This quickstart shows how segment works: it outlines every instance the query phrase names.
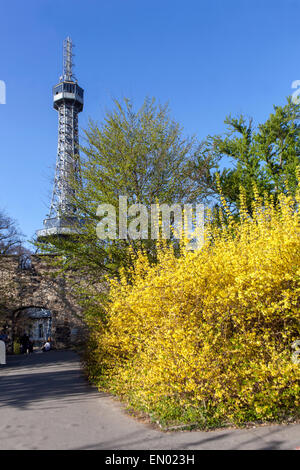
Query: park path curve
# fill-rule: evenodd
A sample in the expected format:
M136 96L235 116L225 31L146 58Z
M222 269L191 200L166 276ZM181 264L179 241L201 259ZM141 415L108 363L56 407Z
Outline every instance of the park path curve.
M294 449L300 446L300 424L265 426L247 429L224 429L215 431L163 432L146 423L137 420L126 413L120 403L109 395L99 392L85 380L78 355L71 351L51 351L47 353L35 353L28 356L8 356L7 366L0 366L0 450L23 450L40 449L44 450L99 449L112 450L131 449L171 450L222 449Z

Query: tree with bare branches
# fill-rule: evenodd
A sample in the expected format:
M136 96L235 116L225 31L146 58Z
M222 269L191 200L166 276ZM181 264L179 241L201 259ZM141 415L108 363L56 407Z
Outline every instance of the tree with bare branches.
M24 250L23 245L23 235L19 229L16 221L7 215L4 211L0 209L0 255L22 254Z

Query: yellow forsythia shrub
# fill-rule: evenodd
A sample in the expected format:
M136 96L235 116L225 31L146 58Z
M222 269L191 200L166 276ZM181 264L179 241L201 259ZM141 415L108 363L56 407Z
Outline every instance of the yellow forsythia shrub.
M166 423L186 422L205 427L230 422L240 423L249 421L278 419L299 413L300 367L291 361L291 343L300 337L300 235L298 206L300 201L299 192L295 201L288 195L282 195L278 206L266 201L256 201L251 218L242 208L240 221L235 223L231 217L230 223L217 228L207 227L205 246L196 252L184 251L180 257L174 255L171 248L161 248L158 264L150 266L145 255L139 253L130 279L123 273L120 280L112 280L106 323L99 323L95 336L94 360L98 365L98 386L125 398L133 406Z

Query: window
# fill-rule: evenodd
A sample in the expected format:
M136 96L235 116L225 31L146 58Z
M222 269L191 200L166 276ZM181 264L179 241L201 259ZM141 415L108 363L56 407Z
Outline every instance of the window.
M67 83L65 83L64 86L64 91L70 93L74 93L74 85Z
M54 91L56 95L62 92L62 85L60 85L56 87L55 86Z

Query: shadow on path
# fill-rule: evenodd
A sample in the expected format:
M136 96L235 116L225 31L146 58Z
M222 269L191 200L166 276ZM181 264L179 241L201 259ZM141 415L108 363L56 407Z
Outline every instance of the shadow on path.
M99 397L102 395L86 381L80 368L77 354L70 351L51 351L51 352L40 354L35 353L28 356L8 356L8 363L5 369L0 369L0 408L9 406L17 408L25 408L34 403L43 401L61 399L70 401L73 400L88 399L95 396Z
M47 366L51 365L65 364L74 363L78 363L78 355L72 351L60 351L52 350L46 353L40 352L35 352L30 354L8 355L6 357L7 361L7 365L0 367L0 377L7 371L16 367L20 369L25 370L28 368L32 369L34 368Z
M122 450L131 449L159 449L182 450L197 449L201 450L209 449L214 450L219 449L234 450L245 449L278 450L282 448L284 441L277 439L269 439L277 430L271 430L263 436L257 435L249 430L245 434L238 430L230 430L225 432L208 431L204 432L199 431L178 433L174 432L168 433L158 433L147 438L138 431L126 434L124 437L118 437L118 449ZM82 447L78 447L73 450L112 450L116 449L116 443L114 439L110 439Z

